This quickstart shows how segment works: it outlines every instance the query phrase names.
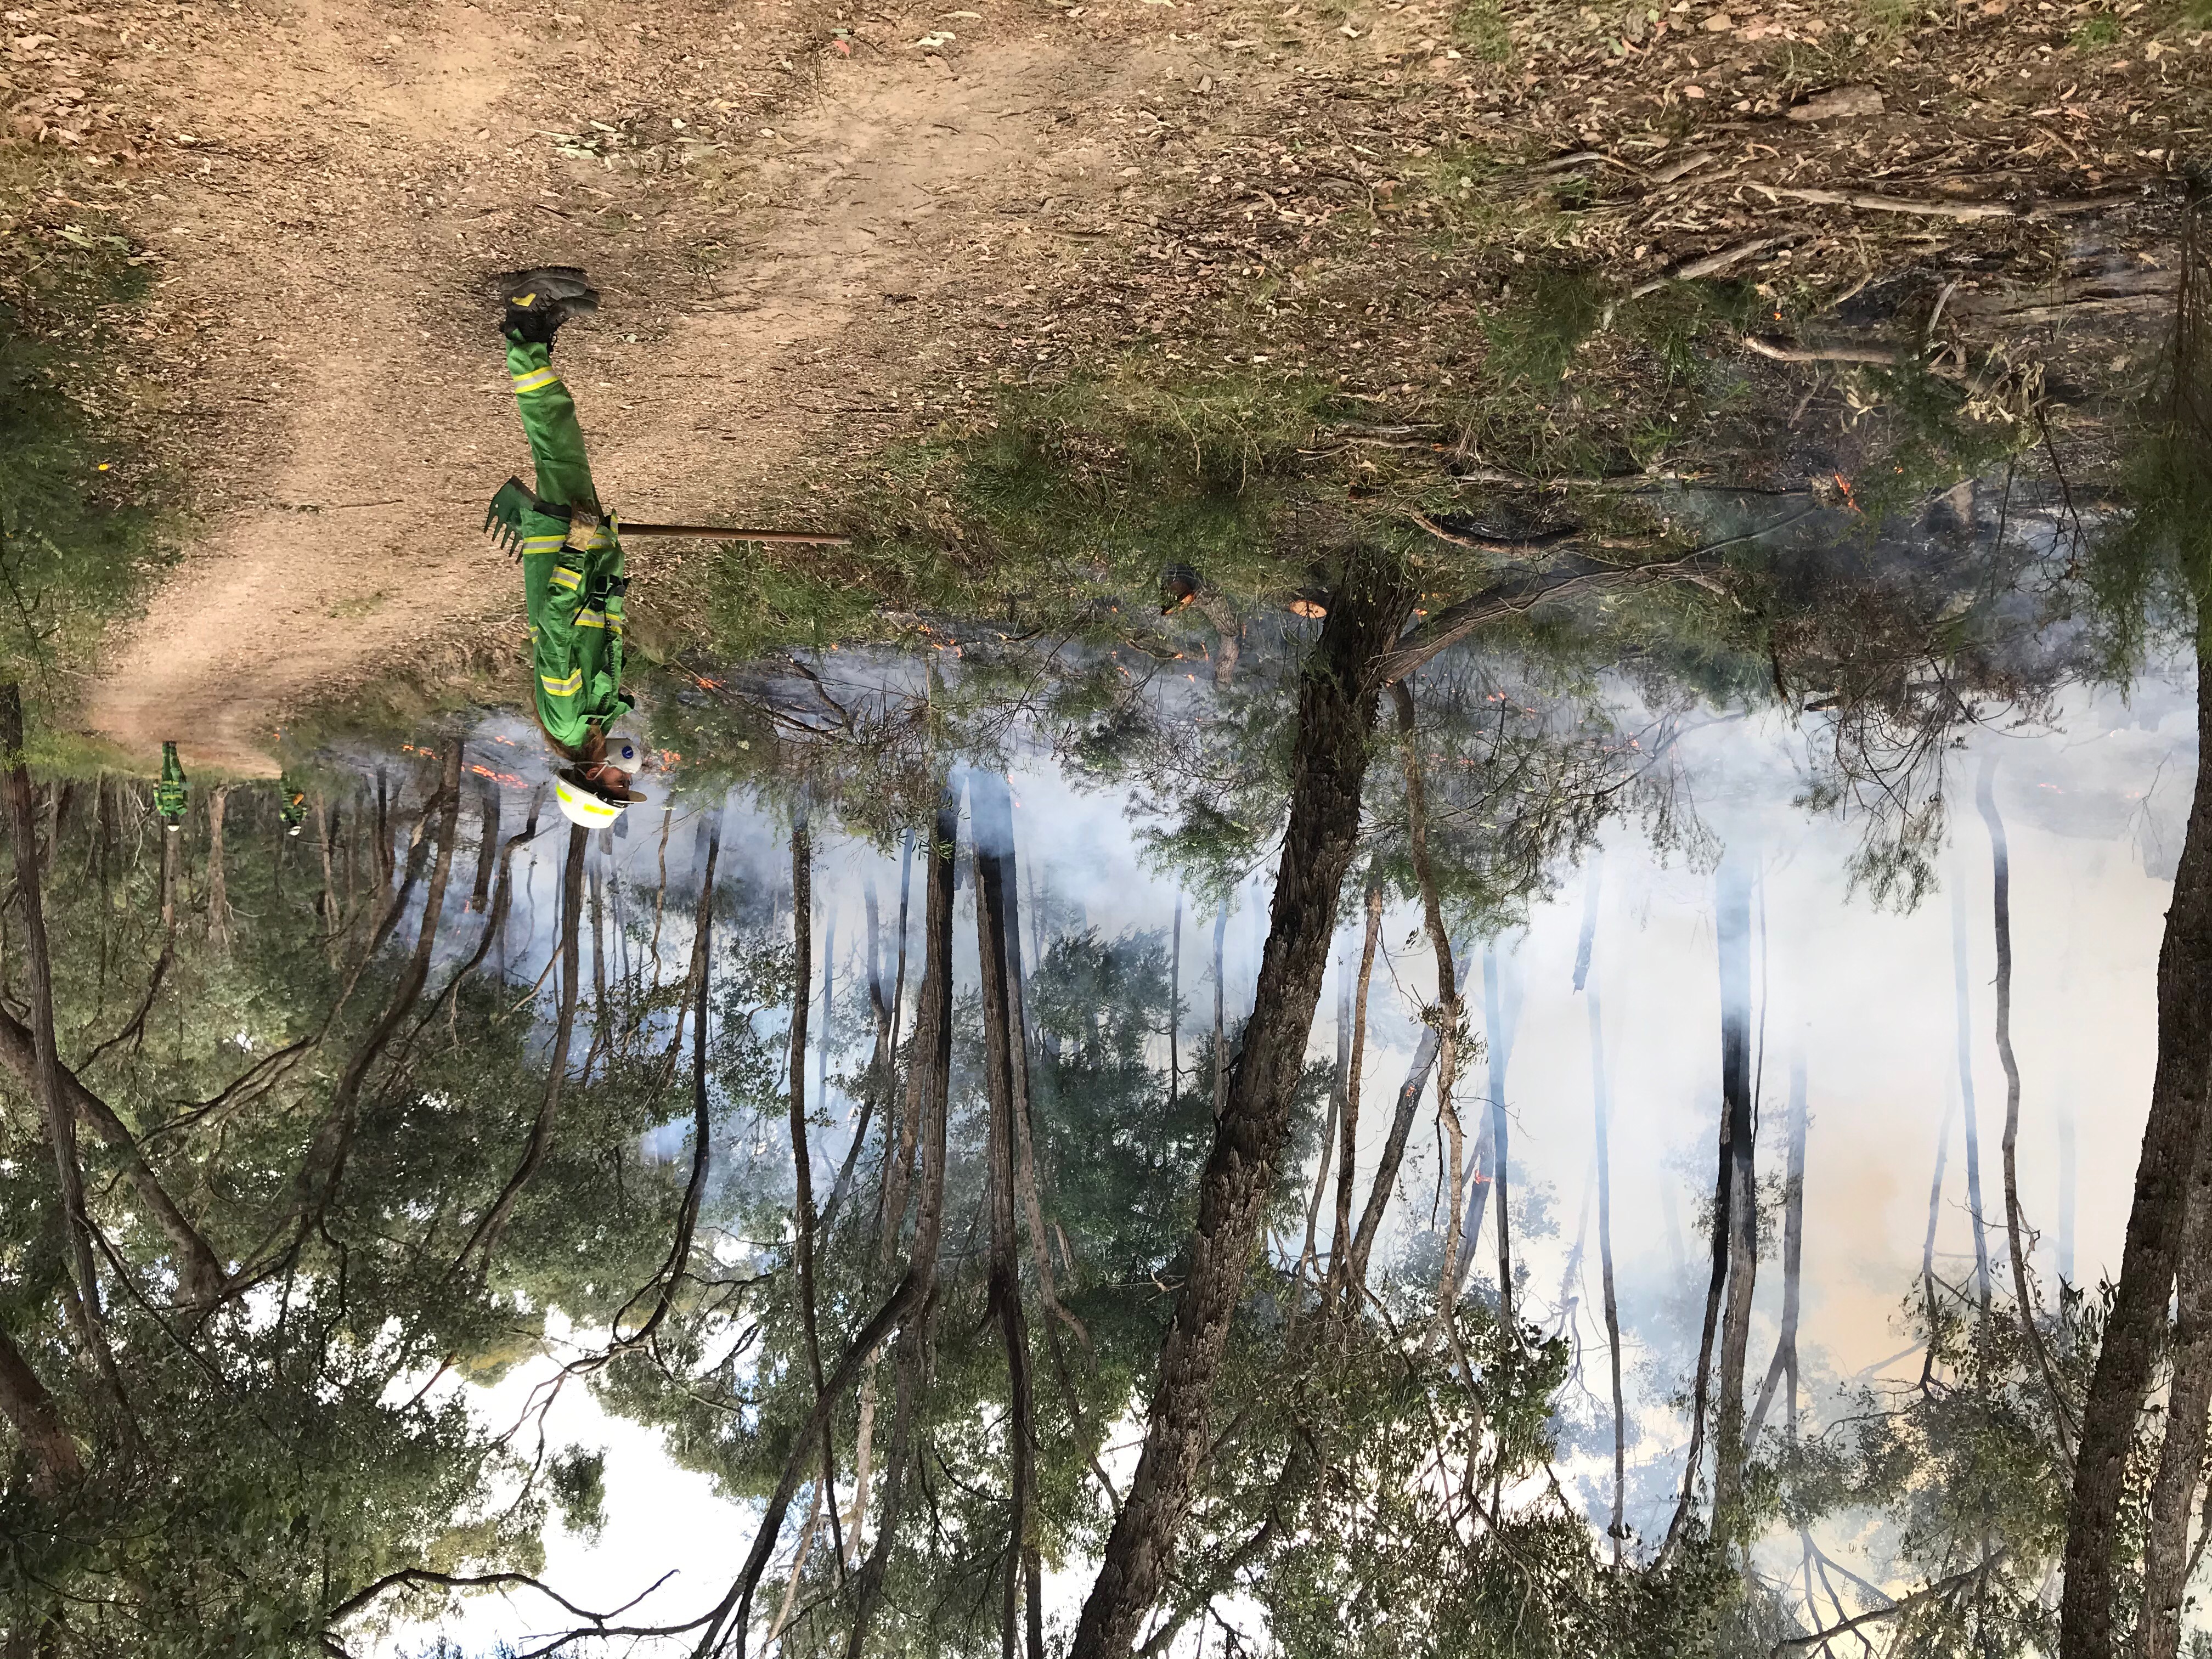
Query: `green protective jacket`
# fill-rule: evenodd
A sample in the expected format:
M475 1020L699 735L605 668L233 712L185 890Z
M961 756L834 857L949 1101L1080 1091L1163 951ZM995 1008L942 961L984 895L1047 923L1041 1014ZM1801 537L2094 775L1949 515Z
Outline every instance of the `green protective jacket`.
M580 750L594 724L604 732L634 706L623 691L625 568L617 523L610 519L592 532L586 549L568 547L569 523L534 509L523 514L521 556L532 655L533 690L538 719L555 743ZM535 464L537 496L551 504L600 511L574 403L550 363L547 346L509 340L507 363Z
M183 818L188 801L187 781L173 741L163 744L162 772L155 791L155 805L158 815L167 823L178 823Z

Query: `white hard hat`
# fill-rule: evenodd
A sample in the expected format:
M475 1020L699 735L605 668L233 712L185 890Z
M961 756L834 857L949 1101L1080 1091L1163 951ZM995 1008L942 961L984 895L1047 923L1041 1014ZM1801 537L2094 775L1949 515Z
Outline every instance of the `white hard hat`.
M556 779L556 801L561 811L572 822L588 830L608 828L616 823L624 809L624 805L606 800L596 793L561 776Z

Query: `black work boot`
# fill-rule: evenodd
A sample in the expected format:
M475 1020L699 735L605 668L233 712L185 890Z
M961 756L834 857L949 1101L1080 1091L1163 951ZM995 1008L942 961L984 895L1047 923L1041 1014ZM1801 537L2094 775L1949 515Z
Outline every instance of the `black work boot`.
M506 305L502 331L514 339L552 347L557 329L570 318L596 311L599 297L580 267L540 267L508 274L500 278L499 289Z

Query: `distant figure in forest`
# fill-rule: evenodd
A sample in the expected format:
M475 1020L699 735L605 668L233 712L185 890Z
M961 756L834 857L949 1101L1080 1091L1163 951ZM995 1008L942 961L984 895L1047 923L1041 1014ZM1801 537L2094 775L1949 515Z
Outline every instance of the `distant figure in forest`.
M161 775L155 792L155 807L167 832L174 833L180 830L188 801L187 780L178 755L176 744L173 741L163 744Z
M295 785L288 775L282 775L279 781L280 821L289 836L297 836L301 831L307 811L306 793Z
M535 714L549 744L563 763L555 785L559 809L574 823L588 829L611 826L629 805L646 798L629 787L641 761L638 745L612 727L635 704L623 690L625 569L617 518L601 508L589 467L582 433L568 390L549 363L557 331L571 318L595 311L599 297L577 267L541 267L501 278L507 366L535 465L535 492L512 479L495 495L487 516L519 550L531 639Z

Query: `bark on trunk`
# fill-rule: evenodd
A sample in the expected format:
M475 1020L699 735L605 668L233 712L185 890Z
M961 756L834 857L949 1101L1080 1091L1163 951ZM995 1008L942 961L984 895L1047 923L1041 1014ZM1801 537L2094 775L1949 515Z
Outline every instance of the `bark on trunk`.
M2164 1439L2150 1496L2150 1511L2145 1534L2142 1599L2133 1647L2137 1659L2173 1659L2179 1648L2182 1604L2188 1578L2190 1525L2204 1464L2208 1409L2212 1409L2212 1160L2201 1160L2190 1189L2178 1271L2179 1297Z
M1366 921L1361 961L1353 997L1351 1048L1345 1086L1345 1110L1340 1127L1340 1165L1331 1244L1330 1285L1334 1296L1344 1305L1356 1304L1355 1280L1352 1276L1354 1257L1352 1212L1356 1168L1357 1134L1363 1079L1368 1005L1382 912L1382 891L1379 873L1371 862L1364 896Z
M88 1352L93 1356L118 1408L126 1400L106 1330L81 1164L77 1157L75 1113L63 1087L55 1035L51 957L43 908L38 830L32 783L25 758L23 713L19 688L10 682L0 685L0 752L4 752L6 804L15 855L17 896L23 921L35 1093L45 1115L51 1152L54 1159L73 1283L69 1310Z
M914 1245L907 1275L891 1300L902 1307L893 1428L888 1452L878 1536L854 1585L855 1612L847 1649L848 1659L860 1659L903 1515L903 1496L935 1306L938 1242L943 1206L952 988L952 906L959 799L957 783L948 781L939 803L927 853L924 964L909 1060L907 1122L920 1128L921 1192ZM902 1198L896 1208L886 1206L887 1244L893 1245L904 1208Z
M520 1198L549 1154L557 1129L559 1111L573 1041L580 992L580 937L585 861L589 833L580 825L571 825L563 872L560 941L562 983L553 1051L549 1060L546 1087L521 1159L494 1206L455 1260L457 1267L466 1262L471 1254L480 1249L487 1269Z
M497 858L501 812L500 802L501 785L486 780L481 794L478 848L468 909L480 915L486 911L493 872Z
M945 1089L930 1057L940 1047L949 1054L951 1012L951 907L960 796L957 781L946 781L925 854L927 858L923 977L920 987L897 1152L889 1168L878 1269L887 1273L904 1225L909 1182L932 1088ZM937 933L938 882L944 882L946 914L942 939Z
M1972 1073L1969 979L1964 884L1953 884L1953 920L1957 1064L1963 1130L1968 1206L1976 1266L1976 1297L1984 1317L1990 1310L1991 1297L1985 1215L1982 1197L1977 1103Z
M1208 1445L1212 1391L1287 1133L1292 1101L1316 1005L1340 890L1353 853L1378 687L1373 665L1394 640L1411 605L1401 575L1366 553L1356 553L1302 677L1288 820L1252 1016L1199 1192L1199 1221L1190 1245L1188 1273L1160 1362L1142 1455L1072 1642L1071 1659L1117 1659L1128 1653L1139 1626L1161 1589Z
M985 1079L989 1105L987 1190L989 1238L988 1279L989 1305L1000 1323L1008 1367L1010 1505L1001 1608L1001 1659L1013 1659L1018 1644L1024 1566L1031 1555L1036 1462L1036 1426L1026 1319L1021 1296L1016 1217L1015 1138L1017 1042L1012 992L1007 854L1012 841L1011 801L1006 784L1001 776L979 772L969 775L977 937L985 1046Z
M227 894L224 835L228 787L216 787L209 797L210 844L208 878L208 932L210 944L219 951L228 950L230 941L230 911Z
M1337 1127L1345 1111L1351 1047L1352 977L1346 956L1340 950L1336 964L1337 1003L1336 1019L1336 1058L1325 1121L1320 1143L1320 1156L1308 1202L1305 1233L1297 1267L1301 1281L1316 1264L1318 1218L1326 1192L1335 1146Z
M221 1298L226 1277L219 1257L164 1186L127 1127L104 1100L89 1090L68 1066L58 1066L60 1087L73 1113L120 1158L125 1176L140 1201L168 1237L174 1251L181 1305L192 1312L204 1311ZM0 1064L27 1090L35 1093L39 1078L33 1034L0 1008Z
M1461 1009L1452 949L1445 932L1439 896L1428 852L1425 783L1419 753L1415 710L1409 685L1401 679L1389 684L1402 746L1407 804L1410 851L1438 979L1438 999L1433 1018L1439 1033L1437 1071L1438 1116L1444 1131L1448 1184L1446 1240L1437 1294L1440 1316L1449 1322L1463 1277L1460 1261L1464 1177L1462 1131L1455 1101Z
M1613 1487L1607 1535L1612 1540L1614 1565L1620 1565L1625 1547L1626 1420L1620 1322L1611 1231L1610 1097L1599 990L1589 980L1601 882L1601 866L1593 861L1576 968L1575 988L1586 995L1591 1069L1603 1311L1607 1334L1613 1422Z
M1213 1042L1213 1113L1217 1121L1226 1109L1229 1087L1229 1069L1225 1033L1224 947L1228 911L1225 900L1218 908L1214 932L1212 975L1214 986Z
M1348 1306L1358 1306L1374 1246L1389 1207L1419 1101L1437 1058L1442 1034L1432 1025L1425 1027L1399 1091L1391 1121L1352 1241L1342 1284Z
M1461 1264L1462 1278L1471 1266L1473 1241L1478 1238L1493 1188L1498 1202L1498 1237L1502 1316L1510 1328L1513 1321L1513 1285L1510 1226L1510 1147L1505 1088L1517 1026L1519 993L1509 981L1494 948L1486 946L1483 953L1485 1018L1486 1109L1475 1154L1474 1168L1479 1177L1469 1193L1463 1232L1470 1242L1469 1257Z
M2033 1355L2053 1412L2053 1423L2062 1457L2070 1463L2072 1455L2070 1409L2055 1375L2038 1321L2038 1304L2027 1268L2016 1160L2021 1090L2021 1075L2011 1039L2012 944L2010 926L2008 849L2003 823L1994 799L1993 783L1996 760L1986 757L1978 781L1977 800L1991 842L1995 961L1995 1037L2007 1085L2006 1114L2002 1144L2002 1164L2008 1257L2017 1316L2027 1349Z
M1757 1201L1751 1073L1750 869L1739 860L1724 860L1718 878L1717 927L1722 1000L1722 1073L1725 1122L1723 1141L1732 1166L1729 1204L1715 1220L1728 1231L1727 1298L1723 1326L1716 1431L1715 1530L1734 1529L1738 1522L1746 1449L1743 1431L1743 1392L1757 1256Z
M2158 966L2159 1048L2148 1115L2138 1164L2119 1278L2083 1413L2068 1531L2060 1621L2061 1659L2109 1659L2114 1647L2112 1617L2115 1534L2126 1482L2127 1460L2173 1287L2190 1186L2204 1157L2208 1071L2212 1071L2212 765L2200 764ZM2212 635L2201 629L2197 643L2199 753L2212 752Z
M82 1478L83 1468L77 1445L56 1401L5 1330L0 1328L0 1411L17 1435L30 1465L29 1486L33 1492L46 1497Z
M802 795L795 813L791 842L795 963L789 1048L788 1122L794 1173L794 1222L801 1318L810 1373L818 1404L825 1394L825 1380L819 1346L814 1247L816 1213L812 1193L810 1137L805 1106L806 1052L811 972L811 836L805 800ZM840 1563L843 1555L841 1524L834 1496L836 1482L832 1425L827 1413L820 1413L821 1474L825 1488L831 1495L828 1506Z
M1180 999L1180 972L1183 895L1177 890L1171 930L1170 1030L1170 1108L1171 1112L1179 1098L1180 1074L1179 1042L1181 1005Z
M1787 1138L1784 1237L1784 1294L1776 1352L1745 1432L1747 1444L1755 1445L1778 1387L1786 1376L1790 1382L1785 1425L1795 1439L1798 1330L1800 1316L1803 1224L1803 1185L1806 1158L1807 1110L1806 1064L1802 1054L1793 1060Z

